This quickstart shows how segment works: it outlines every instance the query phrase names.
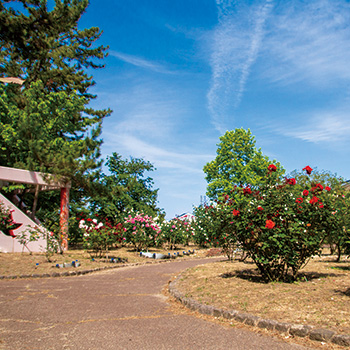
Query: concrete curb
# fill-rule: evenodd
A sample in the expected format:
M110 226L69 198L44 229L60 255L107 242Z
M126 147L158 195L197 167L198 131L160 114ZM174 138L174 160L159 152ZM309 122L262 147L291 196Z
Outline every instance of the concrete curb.
M350 346L350 335L337 334L330 330L317 328L312 326L286 323L261 318L248 313L244 313L234 310L226 310L214 307L210 305L204 305L193 299L185 297L177 288L177 283L181 274L173 281L170 282L168 288L171 295L178 301L190 309L197 312L215 317L222 317L226 319L231 319L252 326L264 329L277 331L281 333L286 333L294 336L303 337L309 337L309 339L322 342L330 342L345 347Z

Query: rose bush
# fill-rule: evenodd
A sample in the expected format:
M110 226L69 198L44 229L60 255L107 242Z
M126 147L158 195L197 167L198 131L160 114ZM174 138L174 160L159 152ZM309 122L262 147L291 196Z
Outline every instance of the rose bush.
M159 223L158 225L157 219L142 213L138 213L130 212L128 216L124 218L125 238L127 243L131 244L135 247L137 251L140 251L147 248L151 246L157 246L161 245L162 241L161 229Z
M232 203L232 198L231 200L227 194L222 199L215 204L210 205L200 206L194 209L194 213L196 218L194 225L195 230L194 235L194 242L204 247L208 246L221 247L224 254L226 254L229 259L232 260L237 248L237 239L231 233L232 227L230 215L227 215L228 209ZM234 215L239 215L239 211L235 211Z
M204 248L212 245L213 233L213 223L212 219L211 210L210 211L211 205L202 205L194 208L195 220L192 225L194 229L194 234L193 239L194 243Z
M103 219L99 218L99 220L96 218L93 219L89 218L84 219L80 219L79 224L79 228L83 230L83 245L86 250L92 255L101 257L104 252L108 259L108 251L112 248L117 248L118 243L125 241L124 233L125 229L121 223L116 224L112 224L107 218Z
M15 210L11 210L5 207L5 206L1 201L0 204L0 231L2 231L5 235L9 236L16 237L12 230L14 230L21 226L22 225L17 223L13 220L12 216L12 212Z
M346 191L340 186L338 186L331 197L332 207L332 211L328 221L329 221L329 228L328 241L335 244L337 252L337 261L339 262L341 258L341 255L343 252L350 255L350 199L350 192ZM327 187L324 189L327 190Z
M168 245L169 249L176 249L176 245L183 244L188 244L194 235L194 229L190 222L176 218L169 221L164 221L161 226L162 236L164 240Z
M320 253L322 244L332 223L332 214L333 208L331 188L324 189L323 185L319 183L313 183L306 179L303 184L298 184L294 178L279 179L274 167L269 166L267 172L267 181L260 185L253 188L249 187L237 187L232 194L233 199L225 198L219 202L221 207L231 222L230 239L239 243L252 259L258 268L265 281L278 281L295 280L299 270L312 256ZM307 174L311 174L312 170L309 166L304 168Z

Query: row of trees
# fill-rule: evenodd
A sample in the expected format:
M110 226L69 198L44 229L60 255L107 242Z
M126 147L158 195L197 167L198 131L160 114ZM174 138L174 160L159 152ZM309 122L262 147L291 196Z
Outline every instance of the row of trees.
M142 159L123 159L119 153L113 153L107 160L101 159L102 125L104 119L113 112L109 109L96 110L90 107L90 102L96 98L89 90L95 83L88 71L105 67L100 62L108 53L108 47L96 44L102 33L98 27L78 29L78 22L89 4L89 0L55 0L53 9L49 10L47 0L22 0L18 1L0 0L0 76L20 78L24 80L23 86L15 84L0 84L0 165L54 174L62 181L71 181L70 205L71 225L70 239L72 244L82 239L74 219L80 212L86 215L99 214L116 222L123 211L132 209L153 215L162 215L161 210L157 206L157 189L153 189L153 179L146 174L155 170L153 165ZM39 200L36 215L49 230L58 233L59 211L59 192L46 192ZM27 186L13 184L0 190L10 198L17 194L30 208L34 201L34 189Z

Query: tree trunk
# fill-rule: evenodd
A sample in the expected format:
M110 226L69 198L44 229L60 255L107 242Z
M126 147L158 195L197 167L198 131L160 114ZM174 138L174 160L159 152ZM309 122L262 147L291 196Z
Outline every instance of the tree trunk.
M336 262L340 262L341 258L341 246L338 242L337 245L337 257Z
M39 193L40 187L38 184L35 189L35 193L34 198L32 209L31 217L34 222L35 220L36 208L37 206Z

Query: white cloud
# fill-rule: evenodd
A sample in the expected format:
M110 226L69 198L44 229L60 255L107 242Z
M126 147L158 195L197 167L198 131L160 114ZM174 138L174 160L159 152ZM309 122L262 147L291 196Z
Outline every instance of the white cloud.
M137 158L143 158L155 165L156 169L168 169L183 172L202 174L203 165L214 157L213 155L201 154L201 150L194 151L189 141L197 131L190 128L192 111L184 99L187 94L178 94L171 88L155 83L151 84L143 82L132 87L127 93L123 92L110 96L114 104L113 108L118 117L104 120L103 136L104 141L103 148L105 155L116 151L124 156L132 155ZM191 144L198 146L195 140Z
M183 172L203 174L202 169L204 163L209 161L212 157L212 155L198 154L187 152L178 152L170 151L164 148L145 141L129 134L121 134L114 138L115 133L110 134L106 133L105 138L105 146L111 149L119 149L123 150L125 154L130 154L134 157L139 158L143 158L155 165L156 168L163 169L172 169L179 170Z
M174 121L172 118L172 111L171 106L172 104L167 101L158 101L156 102L142 102L133 106L123 114L123 120L113 127L119 134L132 134L147 137L153 136L152 137L161 139L166 138L174 127Z
M267 24L267 32L261 54L263 66L261 70L262 77L271 81L282 84L286 84L305 82L316 87L328 87L335 82L350 79L350 33L349 29L350 17L350 5L347 1L329 0L322 1L296 1L283 3L270 19Z
M135 56L115 51L110 51L110 55L119 59L134 66L159 73L166 74L174 74L176 73L170 70L166 67L158 63L151 61Z
M310 119L303 123L303 125L299 127L294 127L290 125L276 127L275 131L285 136L291 137L316 144L326 143L340 146L339 145L349 142L350 130L350 117L349 113L335 112L321 112Z
M212 52L211 56L212 78L211 86L207 96L208 109L211 114L214 126L222 133L225 131L225 121L230 117L241 102L252 66L257 58L264 35L264 25L273 7L272 0L267 0L262 3L258 2L250 7L238 3L234 1L228 1L218 0L217 4L219 16L219 23L213 34Z

